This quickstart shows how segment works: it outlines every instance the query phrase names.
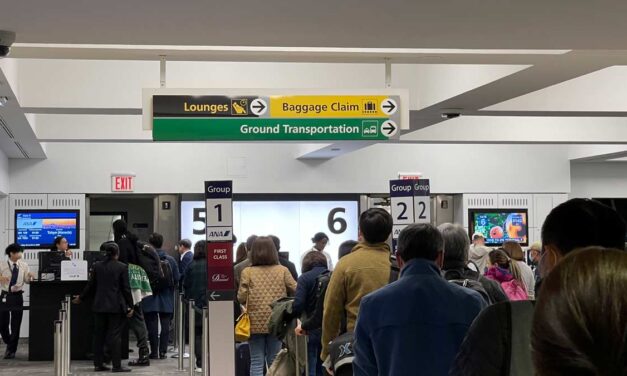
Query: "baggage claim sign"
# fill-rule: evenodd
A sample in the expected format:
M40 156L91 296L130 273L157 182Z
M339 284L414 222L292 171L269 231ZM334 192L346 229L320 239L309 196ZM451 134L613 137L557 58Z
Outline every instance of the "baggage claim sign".
M153 113L153 141L257 141L262 140L281 141L386 140L399 138L402 115L401 108L401 99L399 95L301 95L279 96L231 96L209 95L202 96L180 95L154 95L152 99Z

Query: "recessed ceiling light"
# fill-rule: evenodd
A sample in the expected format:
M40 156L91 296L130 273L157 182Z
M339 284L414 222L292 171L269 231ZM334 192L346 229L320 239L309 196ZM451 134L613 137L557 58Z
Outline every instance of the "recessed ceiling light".
M5 106L9 99L8 97L4 96L0 96L0 107L3 106Z

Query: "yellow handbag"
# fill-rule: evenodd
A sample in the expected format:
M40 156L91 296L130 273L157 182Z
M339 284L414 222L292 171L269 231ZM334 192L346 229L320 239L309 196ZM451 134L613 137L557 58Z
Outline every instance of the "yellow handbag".
M246 304L242 313L238 318L235 328L235 340L238 342L244 342L248 341L251 335L251 326L250 319L249 315L247 311L248 301L248 297Z

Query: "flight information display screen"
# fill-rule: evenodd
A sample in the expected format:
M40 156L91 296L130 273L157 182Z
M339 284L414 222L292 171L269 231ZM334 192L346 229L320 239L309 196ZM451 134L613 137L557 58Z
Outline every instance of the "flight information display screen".
M50 211L52 210L30 210L28 211L16 211L15 216L15 241L27 249L46 249L51 247L54 241L57 236L62 236L67 239L70 248L79 248L80 223L78 210Z

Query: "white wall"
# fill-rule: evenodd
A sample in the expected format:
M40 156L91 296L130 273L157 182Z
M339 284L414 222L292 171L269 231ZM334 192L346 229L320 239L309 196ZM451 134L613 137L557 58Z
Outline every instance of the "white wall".
M109 193L111 172L131 172L136 174L136 193L200 193L204 179L233 179L235 192L243 193L384 193L388 191L388 180L396 178L398 171L420 171L432 180L432 193L505 193L512 192L557 193L570 191L570 168L566 147L545 145L425 145L379 144L327 161L300 161L295 159L300 145L287 143L262 144L176 143L66 143L47 143L48 160L13 160L10 167L11 187L12 193Z
M0 197L9 193L9 161L8 159L2 150L0 150Z
M627 198L627 163L621 162L592 162L590 163L571 163L571 169L572 191L570 197L598 198Z

